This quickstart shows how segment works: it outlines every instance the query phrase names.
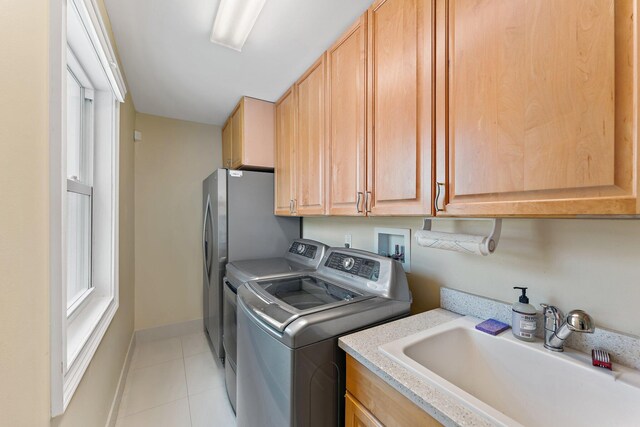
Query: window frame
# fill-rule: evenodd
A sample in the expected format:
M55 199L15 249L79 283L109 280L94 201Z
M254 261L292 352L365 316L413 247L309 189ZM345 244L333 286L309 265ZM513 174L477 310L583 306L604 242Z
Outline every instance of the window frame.
M67 44L67 71L76 81L81 89L81 99L83 100L80 113L80 134L83 139L84 150L81 155L80 177L71 177L68 170L64 170L67 177L66 184L66 193L71 192L89 197L89 211L90 215L89 230L89 269L87 273L89 278L88 288L75 298L73 302L69 304L67 294L67 322L73 321L81 310L91 303L95 288L93 280L93 186L95 127L95 89L80 62L71 48Z
M64 0L50 2L49 53L49 128L50 151L49 167L50 181L50 281L51 417L64 413L119 306L118 261L119 136L120 132L119 109L126 95L124 80L95 0ZM73 73L82 86L84 77L95 90L87 94L93 97L93 117L96 130L91 156L94 160L91 173L93 178L89 186L67 179L66 150L67 69L77 61L87 73L83 76ZM90 288L73 304L67 307L66 232L67 195L69 188L86 192L91 187L91 244L92 250ZM97 72L100 76L99 83L93 79ZM89 56L91 69L86 67Z

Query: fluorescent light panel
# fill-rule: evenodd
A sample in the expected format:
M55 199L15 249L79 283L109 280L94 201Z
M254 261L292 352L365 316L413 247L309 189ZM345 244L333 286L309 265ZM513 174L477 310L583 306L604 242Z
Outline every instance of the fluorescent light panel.
M259 15L266 1L267 0L221 0L214 23L210 41L241 52L241 50Z

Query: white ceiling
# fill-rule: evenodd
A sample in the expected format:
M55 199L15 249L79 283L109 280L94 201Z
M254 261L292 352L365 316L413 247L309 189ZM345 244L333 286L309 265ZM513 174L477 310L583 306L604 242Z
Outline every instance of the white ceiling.
M242 95L272 101L277 100L284 92L371 4L373 0L268 0L241 53L209 42L209 38L219 0L106 0L106 4L130 91L137 111L166 117L221 125Z

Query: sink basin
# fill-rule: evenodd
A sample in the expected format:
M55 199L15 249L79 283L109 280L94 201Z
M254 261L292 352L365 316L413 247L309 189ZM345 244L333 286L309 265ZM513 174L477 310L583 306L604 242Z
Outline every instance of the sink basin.
M492 424L510 426L564 426L581 425L640 426L640 371L614 364L614 372L591 366L590 356L567 348L564 353L551 352L544 349L541 341L528 343L517 340L509 330L495 337L476 330L474 326L482 320L467 316L378 347L381 351L396 362L413 371L437 388L451 394L459 402L488 419Z

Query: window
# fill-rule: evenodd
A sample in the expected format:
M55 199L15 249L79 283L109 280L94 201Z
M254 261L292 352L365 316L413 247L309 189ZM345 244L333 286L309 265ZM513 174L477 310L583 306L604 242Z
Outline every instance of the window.
M66 140L67 160L66 172L67 180L66 188L67 194L67 282L66 297L68 318L90 301L88 297L92 294L92 247L93 167L94 111L93 104L94 90L84 70L70 49L67 54L67 136Z
M62 414L70 401L118 308L118 181L119 107L126 93L122 76L94 0L68 0L52 3L50 77L52 91L50 112L51 244L51 416Z

